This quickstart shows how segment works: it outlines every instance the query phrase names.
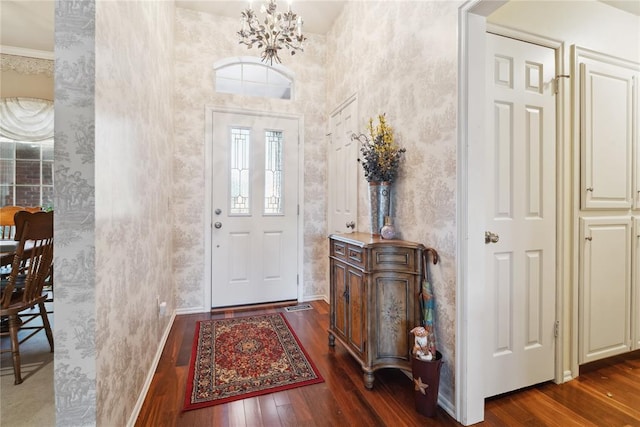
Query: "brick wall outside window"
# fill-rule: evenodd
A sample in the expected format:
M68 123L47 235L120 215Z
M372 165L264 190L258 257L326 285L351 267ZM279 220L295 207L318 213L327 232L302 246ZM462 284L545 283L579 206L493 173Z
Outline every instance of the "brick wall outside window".
M53 195L53 140L31 143L17 142L3 138L0 141L0 205L40 206L52 207Z

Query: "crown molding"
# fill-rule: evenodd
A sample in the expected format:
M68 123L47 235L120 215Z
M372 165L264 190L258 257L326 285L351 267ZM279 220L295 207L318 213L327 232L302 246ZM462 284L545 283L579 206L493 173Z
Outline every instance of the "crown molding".
M19 56L42 59L54 60L54 52L50 51L46 51L24 48L10 46L4 45L0 45L0 53L5 54Z

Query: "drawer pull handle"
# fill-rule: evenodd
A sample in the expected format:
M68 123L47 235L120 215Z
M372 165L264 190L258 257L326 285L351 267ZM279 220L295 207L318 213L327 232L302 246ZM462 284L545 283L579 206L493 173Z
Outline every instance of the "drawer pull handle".
M586 238L585 236L585 240L590 241L592 241L592 237L591 236L587 236Z

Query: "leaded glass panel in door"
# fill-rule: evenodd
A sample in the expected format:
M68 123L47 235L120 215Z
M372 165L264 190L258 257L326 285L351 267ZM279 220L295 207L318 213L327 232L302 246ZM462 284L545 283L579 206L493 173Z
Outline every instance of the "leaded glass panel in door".
M230 197L230 214L241 215L246 215L250 214L250 130L242 128L231 128L231 132L230 137L231 141L230 146L230 177L229 181L230 187L229 191Z
M265 188L264 211L264 215L283 215L283 147L283 135L282 131L272 131L270 130L265 132Z

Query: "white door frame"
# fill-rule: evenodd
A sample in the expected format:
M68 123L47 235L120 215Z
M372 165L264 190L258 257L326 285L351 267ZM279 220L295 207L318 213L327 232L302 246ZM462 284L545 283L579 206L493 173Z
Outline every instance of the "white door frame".
M458 102L457 217L457 259L456 356L456 419L464 425L470 425L484 420L484 379L483 358L476 355L486 352L484 326L484 296L486 291L484 257L485 250L484 237L485 226L483 216L473 214L484 210L484 177L486 172L483 164L485 136L485 35L488 28L485 18L508 1L470 0L459 8L458 72L459 96ZM570 169L571 154L569 141L570 133L566 126L563 111L570 111L568 107L570 83L560 79L556 103L557 113L557 145L556 186L557 208L556 319L561 320L556 345L555 382L562 382L573 373L563 371L564 333L571 333L569 315L563 310L566 293L564 283L569 283L572 257L571 246L562 243L571 241L571 201L564 196L570 193ZM563 42L505 28L492 27L493 32L555 49L558 74L565 74L566 52Z
M211 310L212 304L212 291L211 287L212 273L212 232L213 226L211 219L213 215L212 184L212 167L213 151L211 142L214 124L213 119L213 113L226 113L290 119L298 120L298 136L299 140L298 149L298 204L299 208L297 226L297 274L298 278L297 289L297 298L300 302L304 301L304 267L303 263L304 245L304 167L304 115L253 110L206 105L204 109L205 121L204 177L205 181L203 231L204 239L204 248L203 303L205 311Z
M355 103L355 113L354 122L358 128L351 130L356 133L359 133L359 127L360 123L359 119L358 98L358 94L355 93L348 97L329 113L329 124L333 124L332 119L335 114L345 109L346 106ZM334 202L335 180L332 175L328 179L327 210L327 221L329 233L333 233L337 228L333 221ZM358 189L360 181L360 174L356 174L355 189L355 207L353 220L356 221L356 228L349 231L345 228L344 233L354 232L358 230L358 211L357 207L358 203ZM327 142L327 157L328 164L327 170L331 175L333 158L332 151L333 143ZM334 129L331 125L327 135L329 139L334 137L333 133ZM355 166L355 159L353 159Z

